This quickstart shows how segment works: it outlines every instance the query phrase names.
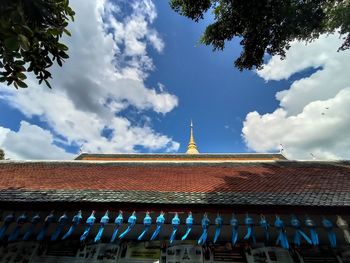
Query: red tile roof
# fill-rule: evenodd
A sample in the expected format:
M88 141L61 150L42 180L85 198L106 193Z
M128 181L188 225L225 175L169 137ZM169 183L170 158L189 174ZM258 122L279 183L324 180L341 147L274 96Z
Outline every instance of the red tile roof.
M325 163L319 162L294 162L286 161L266 163L262 162L248 163L131 163L120 163L112 162L98 163L76 161L74 162L36 162L22 163L8 162L0 163L0 192L4 193L8 190L24 191L54 191L58 190L73 191L101 191L140 192L200 194L210 194L223 193L224 196L241 194L243 199L245 194L256 194L255 199L269 194L285 196L294 195L294 200L301 195L310 195L305 198L327 199L328 205L350 205L350 163L329 162Z

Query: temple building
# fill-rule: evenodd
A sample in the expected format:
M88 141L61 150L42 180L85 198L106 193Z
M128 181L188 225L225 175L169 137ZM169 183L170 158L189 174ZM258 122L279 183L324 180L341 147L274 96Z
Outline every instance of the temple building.
M194 263L251 262L350 262L350 235L347 222L350 222L350 161L290 161L282 153L202 154L196 144L191 121L188 148L186 154L98 154L82 153L73 161L0 161L0 262L155 262L168 263L189 262Z

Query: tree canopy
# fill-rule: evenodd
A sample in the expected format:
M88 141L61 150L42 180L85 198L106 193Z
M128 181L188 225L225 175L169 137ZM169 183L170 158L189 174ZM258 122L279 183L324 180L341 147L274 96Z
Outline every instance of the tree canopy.
M207 26L200 40L203 44L212 46L214 50L223 50L228 41L238 37L243 48L243 50L239 57L235 60L235 66L241 70L246 69L261 68L264 62L264 56L266 53L270 55L280 55L283 59L285 56L285 52L290 46L291 41L296 40L303 40L310 41L318 38L321 34L328 33L332 33L339 30L340 34L345 35L343 44L338 49L343 50L350 48L350 0L344 0L237 0L170 0L170 5L176 12L197 22L202 18L207 11L213 10L214 22Z
M4 151L0 148L0 160L4 160L5 159L5 155Z
M48 69L56 62L61 67L63 61L68 58L67 47L59 41L63 33L70 36L70 32L66 28L70 19L73 20L74 12L69 6L68 0L0 0L0 82L7 82L7 86L12 84L17 88L24 88L28 86L25 82L27 72L33 72L36 76L40 85L43 81L50 87L48 80L52 76Z

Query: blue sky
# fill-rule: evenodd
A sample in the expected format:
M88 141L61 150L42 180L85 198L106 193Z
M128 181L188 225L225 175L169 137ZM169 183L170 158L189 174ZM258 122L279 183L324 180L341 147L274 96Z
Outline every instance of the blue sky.
M347 82L344 71L348 65L344 54L338 55L335 47L340 44L338 36L331 40L324 37L311 45L295 42L283 62L277 57L267 59L263 70L241 72L233 67L233 60L242 52L237 40L229 42L223 52L213 52L211 48L197 43L211 17L209 13L199 24L179 15L170 9L167 1L86 1L83 8L77 0L72 3L77 14L76 21L70 25L73 36L64 40L70 48L71 57L62 68L53 68L53 92L44 86L38 86L34 78L29 78L30 89L18 92L12 87L2 86L0 93L0 147L4 148L10 159L69 159L75 156L82 146L83 152L185 152L189 135L189 122L192 117L195 128L195 136L200 152L218 153L237 152L278 152L282 143L287 155L293 158L310 159L313 155L321 159L348 158L346 148L350 143L336 132L345 129L348 115L342 116L340 121L334 124L336 115L322 114L328 104L343 107L347 101L338 102L339 98L347 98ZM331 89L326 83L333 81L330 76L336 74L341 78ZM327 135L319 136L320 129L328 129ZM339 63L344 67L340 69L328 61ZM305 140L300 135L301 130L305 130ZM316 128L313 121L318 120L320 127ZM334 137L341 137L335 142Z
M166 44L163 54L154 54L156 70L145 83L154 86L159 82L165 85L170 92L179 97L179 106L169 113L167 117L160 122L154 122L156 129L170 135L176 140L182 142L179 152L185 152L188 138L188 130L189 118L193 119L195 126L195 135L198 146L202 152L246 152L246 147L241 137L242 121L248 112L257 109L264 111L273 109L277 104L274 95L275 90L268 88L263 79L259 78L253 71L241 72L233 67L233 60L240 52L240 47L236 41L227 45L226 49L222 52L213 52L211 48L197 43L209 20L207 14L207 19L197 24L190 20L183 17L172 11L166 1L157 1L159 11L155 26L160 33Z

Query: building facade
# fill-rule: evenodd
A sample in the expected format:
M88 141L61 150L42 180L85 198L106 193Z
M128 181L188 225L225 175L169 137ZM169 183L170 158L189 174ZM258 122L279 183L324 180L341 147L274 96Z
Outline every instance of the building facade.
M191 124L191 135L187 154L81 154L73 161L0 161L0 208L2 212L0 230L0 262L207 262L350 262L350 237L347 224L350 220L350 162L290 161L281 154L200 154L195 143Z

